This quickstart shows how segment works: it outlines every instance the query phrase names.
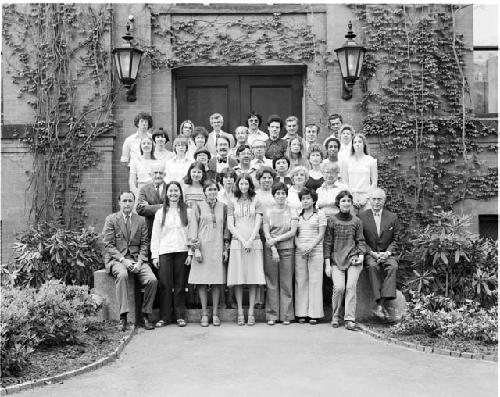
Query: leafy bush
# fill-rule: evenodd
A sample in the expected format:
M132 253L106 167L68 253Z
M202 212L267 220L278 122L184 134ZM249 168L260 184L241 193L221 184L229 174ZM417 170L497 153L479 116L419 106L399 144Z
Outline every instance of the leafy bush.
M17 241L14 245L15 257L13 276L17 285L38 287L46 281L53 278L61 280L69 284L86 284L91 285L93 272L101 267L102 257L98 242L98 234L94 232L93 228L85 228L80 231L67 230L45 223L33 227L17 235Z
M33 288L16 288L8 287L3 289L1 307L1 350L2 376L16 374L27 364L29 355L39 346L47 346L60 345L77 342L82 333L96 320L95 316L99 307L100 303L94 296L89 294L87 287L71 286L52 280L42 285L38 291Z
M471 340L475 340L493 344L498 343L498 308L494 306L487 310L480 307L479 303L469 300L459 307L452 299L432 294L427 295L421 294L419 295L413 294L407 312L403 317L401 322L396 327L396 332L403 334L426 334L433 337L446 337L450 339Z
M403 259L409 270L404 280L404 284L408 290L418 293L442 295L452 298L456 303L463 303L467 300L477 300L484 308L497 305L498 289L498 250L497 243L487 239L482 239L468 230L472 219L469 215L459 216L450 211L434 214L434 223L414 230L406 243L407 253Z

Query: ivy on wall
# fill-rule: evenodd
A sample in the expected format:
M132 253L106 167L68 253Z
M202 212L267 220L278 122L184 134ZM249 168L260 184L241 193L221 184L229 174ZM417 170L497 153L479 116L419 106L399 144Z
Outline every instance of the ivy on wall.
M81 185L83 170L96 165L99 157L94 145L97 138L113 129L114 124L111 111L114 95L111 82L111 68L109 50L105 37L110 30L111 10L102 5L46 4L12 4L3 6L3 43L13 55L4 58L6 67L5 73L10 74L13 82L20 87L18 97L26 100L34 111L34 121L20 138L29 148L34 158L29 188L32 194L32 206L30 214L34 223L54 221L62 226L75 228L83 226L86 215L84 190Z
M467 50L462 37L456 31L456 14L459 9L457 5L352 5L352 9L362 25L365 45L368 49L361 80L364 94L360 102L360 109L366 113L363 123L363 132L376 137L380 143L379 174L379 185L389 191L390 206L397 211L405 224L428 221L434 210L444 209L449 210L456 203L464 199L485 199L497 196L497 168L486 168L478 155L486 149L478 143L481 139L497 133L471 117L468 85L463 72ZM497 150L495 145L486 150Z

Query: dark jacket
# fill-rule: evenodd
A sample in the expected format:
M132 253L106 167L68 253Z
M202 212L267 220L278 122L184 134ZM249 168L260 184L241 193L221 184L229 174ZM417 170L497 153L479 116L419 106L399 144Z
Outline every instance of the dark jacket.
M380 236L378 235L376 225L373 214L373 210L369 209L360 213L358 216L361 220L363 224L363 231L368 253L373 252L371 251L378 252L390 251L393 255L397 250L397 246L399 238L399 230L400 226L397 215L383 208L381 215Z

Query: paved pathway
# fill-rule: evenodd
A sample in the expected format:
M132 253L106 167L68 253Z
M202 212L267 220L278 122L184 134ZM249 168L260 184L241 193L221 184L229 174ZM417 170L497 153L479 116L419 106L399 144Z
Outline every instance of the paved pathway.
M16 394L18 396L122 397L129 396L229 396L233 397L252 396L287 396L404 397L419 396L468 397L497 396L497 363L463 359L424 353L376 340L361 332L351 332L342 328L332 329L328 324L310 325L293 324L289 326L278 324L273 327L260 323L252 327L224 323L221 327L202 328L196 324L190 324L185 328L170 326L152 331L140 330L117 361L96 371L75 377L64 382Z

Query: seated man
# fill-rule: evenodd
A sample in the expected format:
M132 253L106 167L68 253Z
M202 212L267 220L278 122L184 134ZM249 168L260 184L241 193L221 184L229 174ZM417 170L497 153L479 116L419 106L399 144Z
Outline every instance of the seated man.
M152 311L153 303L157 289L157 280L148 263L148 254L149 246L147 226L144 218L132 212L135 200L134 194L130 192L122 192L119 196L120 211L107 216L103 229L103 239L105 250L105 267L116 279L116 294L120 309L120 330L125 331L127 327L127 315L129 311L128 300L128 282L129 272L137 275L141 285L145 287L142 310L145 328L149 330L155 328L148 318Z
M395 316L394 307L387 305L387 301L396 299L396 276L398 264L395 254L397 247L399 228L399 223L396 214L384 209L386 195L383 189L379 188L375 188L370 191L369 196L370 202L372 209L361 212L358 216L362 220L365 240L367 251L365 255L365 264L367 268L374 296L378 305L374 312L375 316L391 322L395 322Z

